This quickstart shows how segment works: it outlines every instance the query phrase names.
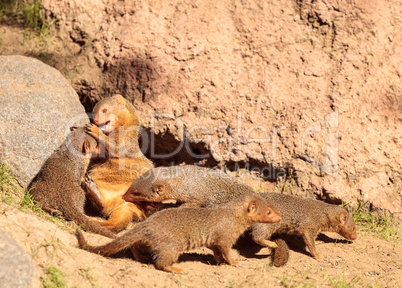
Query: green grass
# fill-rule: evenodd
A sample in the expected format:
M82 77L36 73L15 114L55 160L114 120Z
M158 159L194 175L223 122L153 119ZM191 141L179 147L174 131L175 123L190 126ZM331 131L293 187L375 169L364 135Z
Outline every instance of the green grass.
M361 280L357 277L352 278L354 279L348 280L343 275L338 278L333 278L329 277L328 281L330 282L333 288L347 288L360 287L364 287L364 285L359 285L361 281L359 281Z
M12 172L8 169L4 163L0 163L0 201L5 203L13 207L21 210L28 209L38 213L44 213L38 204L34 202L28 190L26 188L25 190L16 184L18 180L12 174Z
M380 287L378 282L381 277L380 273L376 277L376 282L373 284L368 282L367 283L365 278L360 275L349 275L352 277L349 279L345 276L347 268L345 266L342 274L338 276L334 276L323 274L322 277L325 281L328 281L329 286L335 288L352 288L356 287L373 288Z
M36 214L42 218L50 221L58 225L62 229L69 231L73 231L77 228L70 221L66 221L63 217L59 216L52 216L44 211L42 209L40 205L33 200L31 195L28 189L24 189L17 185L17 179L12 175L11 171L7 168L5 164L0 162L0 201L5 203L19 210L24 211L32 211Z
M369 287L371 288L378 287L378 283L373 285L370 283L366 282L358 275L347 277L345 272L347 268L345 268L341 275L329 275L326 271L321 268L316 267L311 269L307 268L303 271L297 271L294 273L290 273L273 276L280 280L281 285L286 288L309 288L322 287L345 288L359 288L363 287L365 288ZM325 282L323 282L317 279L320 278Z
M61 216L53 216L49 214L42 210L41 205L37 203L33 200L31 195L28 189L24 189L17 185L17 179L12 175L11 171L7 168L5 164L0 162L0 202L3 202L16 209L20 210L24 212L28 211L32 211L41 218L51 222L57 225L61 229L73 233L78 226L72 221L68 221ZM8 210L10 208L5 208L1 213Z
M93 269L92 267L83 268L83 267L79 269L79 275L84 278L88 280L91 284L92 286L96 286L95 285L94 279L95 281Z
M22 194L22 188L19 187L16 183L16 179L12 174L10 170L2 163L0 163L0 199L1 201L14 206L19 200Z
M51 266L46 269L45 274L46 276L41 278L41 286L47 288L62 288L67 287L63 274L61 270L53 266Z
M33 37L38 36L42 40L49 36L49 30L52 25L58 20L54 19L50 22L48 22L45 16L45 12L41 5L40 0L4 0L0 2L0 23L6 22L7 23L17 23L24 27L24 33L25 37Z
M367 201L358 204L357 208L353 209L352 215L356 225L360 230L372 232L378 237L386 240L390 240L395 241L402 244L401 231L401 227L396 221L391 213L381 216L376 215L373 210L365 209Z
M282 188L282 193L288 190L292 190L293 184L292 179L292 175L289 173L287 178L286 179L283 187Z
M317 287L314 279L310 279L307 274L311 272L310 271L308 267L305 271L299 271L295 273L284 274L273 276L278 279L279 279L282 286L288 288L313 288Z
M34 201L30 193L29 194L29 190L26 190L21 200L20 205L21 208L30 210L36 213L40 214L44 214L44 212L41 208L39 204Z

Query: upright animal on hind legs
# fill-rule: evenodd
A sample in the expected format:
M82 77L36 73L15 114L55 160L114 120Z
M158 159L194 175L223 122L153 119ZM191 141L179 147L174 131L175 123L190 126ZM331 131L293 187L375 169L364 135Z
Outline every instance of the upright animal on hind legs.
M101 151L99 156L96 160L91 162L84 184L86 188L89 198L94 205L109 220L96 222L114 232L118 232L124 229L133 220L139 220L145 218L147 211L141 206L134 203L126 203L121 197L127 190L133 181L141 174L153 168L153 163L143 155L140 149L138 141L140 122L135 110L133 106L122 95L114 95L98 102L93 109L94 123L86 126L87 133L92 136L98 141Z

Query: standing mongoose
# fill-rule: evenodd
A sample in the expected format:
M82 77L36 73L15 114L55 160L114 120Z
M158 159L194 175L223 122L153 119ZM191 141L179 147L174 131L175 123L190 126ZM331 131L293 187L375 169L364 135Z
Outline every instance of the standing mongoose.
M260 196L267 200L283 219L280 222L267 225L265 224L256 224L251 227L251 234L254 241L260 245L274 248L278 245L268 240L274 234L294 234L302 237L312 256L317 259L323 258L317 252L315 242L317 235L321 232L335 232L349 240L355 240L357 235L354 221L350 214L342 207L317 200L292 196L278 193L261 193ZM288 253L287 246L282 245L279 250L274 252L273 261L276 266L281 266L287 262L287 258L282 255ZM285 260L274 260L280 258ZM280 263L278 265L274 262Z
M33 199L41 205L42 209L52 214L59 214L71 220L92 232L100 234L115 239L115 235L109 230L95 223L83 213L86 200L86 194L81 185L83 179L89 163L92 153L97 154L97 141L86 133L84 128L78 128L70 132L70 133L60 147L46 160L41 169L29 185L29 191Z
M273 262L275 266L283 266L288 261L289 253L286 243L281 239L269 240L274 233L298 234L302 236L311 254L316 258L320 257L316 251L314 240L320 231L333 231L350 240L356 239L356 232L353 220L346 210L338 206L311 199L305 199L288 195L273 193L263 193L262 196L269 201L282 218L281 223L269 224L258 224L254 225L251 232L256 243L266 247L276 248L273 253ZM127 201L144 201L157 202L169 199L173 199L194 206L207 207L227 202L244 193L252 193L252 188L225 173L210 169L194 166L174 166L172 167L161 167L151 170L137 178L123 197Z
M114 95L98 102L93 109L94 123L87 126L87 133L94 137L98 142L100 147L105 147L105 153L100 153L100 157L90 163L89 169L84 183L90 196L91 200L104 216L109 218L105 221L96 221L101 225L109 229L114 232L118 232L125 228L133 219L139 220L145 218L147 211L143 211L143 206L125 202L122 197L134 180L141 174L153 168L153 163L142 154L138 141L139 129L139 119L133 106L122 95Z
M159 167L146 172L136 179L129 188L123 197L126 201L131 202L143 201L152 202L159 202L170 199L178 201L188 207L206 207L228 202L241 195L248 193L254 193L253 189L249 186L239 181L235 178L223 172L203 167L188 165L183 166Z
M250 195L243 195L231 202L210 208L179 207L162 210L152 215L144 221L138 224L131 230L120 237L105 245L96 247L87 244L81 232L77 229L77 236L79 247L85 250L105 256L113 255L129 246L134 256L138 261L147 261L144 252L151 253L155 267L161 270L169 272L182 272L182 269L173 266L182 252L192 249L205 246L211 248L218 263L226 262L231 265L238 263L231 257L231 248L241 234L254 223L268 223L280 221L280 218L264 199L255 194Z

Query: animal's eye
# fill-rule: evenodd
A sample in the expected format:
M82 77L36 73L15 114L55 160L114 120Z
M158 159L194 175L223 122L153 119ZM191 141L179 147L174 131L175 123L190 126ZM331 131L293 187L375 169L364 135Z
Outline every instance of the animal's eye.
M102 110L102 113L106 113L107 111L106 107L105 109Z
M269 216L271 213L271 211L269 209L267 213Z

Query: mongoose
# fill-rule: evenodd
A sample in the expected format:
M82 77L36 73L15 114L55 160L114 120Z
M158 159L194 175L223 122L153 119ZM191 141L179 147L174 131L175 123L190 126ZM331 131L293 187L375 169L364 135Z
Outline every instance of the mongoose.
M317 252L315 242L317 235L321 232L335 232L349 240L355 240L357 235L354 221L350 214L342 207L317 200L292 196L278 193L261 193L260 196L267 200L283 219L280 222L272 224L256 224L251 227L251 232L254 242L261 245L274 248L278 245L268 240L274 234L294 234L302 237L312 256L317 259L323 259ZM288 253L287 247L282 244L275 253L273 263L277 266L283 266L287 260L275 260L275 258L284 257L282 253ZM282 265L276 265L275 262L280 262Z
M46 160L41 169L29 185L29 190L32 198L42 206L42 209L52 214L62 215L92 232L100 234L114 239L116 235L109 230L95 223L83 213L86 200L86 194L81 185L83 178L88 166L92 153L96 154L98 149L96 140L85 133L85 128L78 128L70 132L70 133L60 147Z
M280 217L269 205L265 200L257 195L243 195L231 202L210 208L181 207L177 208L171 208L159 211L152 215L144 221L138 224L131 230L122 236L105 245L96 247L87 244L81 232L77 229L77 236L79 247L85 250L105 256L113 255L126 248L130 248L134 257L139 261L147 261L144 252L151 253L156 268L168 272L182 272L182 269L173 266L182 252L199 247L205 246L211 248L218 263L226 262L232 265L238 263L231 257L231 248L241 234L254 223L268 223L280 221Z
M273 253L273 262L276 267L285 265L289 257L288 247L283 240L278 239L274 242L269 240L274 233L291 233L301 235L314 258L320 258L316 251L314 240L320 231L334 231L346 238L352 240L356 239L356 232L353 220L346 210L338 206L311 199L305 199L288 195L272 193L262 193L261 195L271 202L273 207L283 219L280 223L272 224L257 224L252 229L253 238L256 243L272 248L276 248ZM181 166L179 167L161 167L151 170L137 178L123 197L127 201L162 201L168 199L173 199L195 206L207 207L217 204L228 202L239 195L252 192L252 188L225 173L205 168L194 166Z
M233 177L223 172L203 167L188 165L182 166L160 167L150 170L137 178L129 188L123 197L126 201L131 202L143 201L152 202L160 202L164 200L172 199L184 204L187 207L206 207L220 204L228 202L241 195L248 193L254 193L252 188Z
M141 174L153 168L153 163L144 156L141 151L138 143L139 127L139 119L133 106L121 94L106 98L98 102L93 109L94 123L87 126L87 133L95 138L98 142L100 147L104 147L105 150L102 156L102 148L100 154L96 161L91 161L86 178L84 183L93 203L108 220L96 222L109 229L114 232L118 232L125 228L133 219L143 219L148 212L143 210L143 206L125 202L122 197L134 180Z

